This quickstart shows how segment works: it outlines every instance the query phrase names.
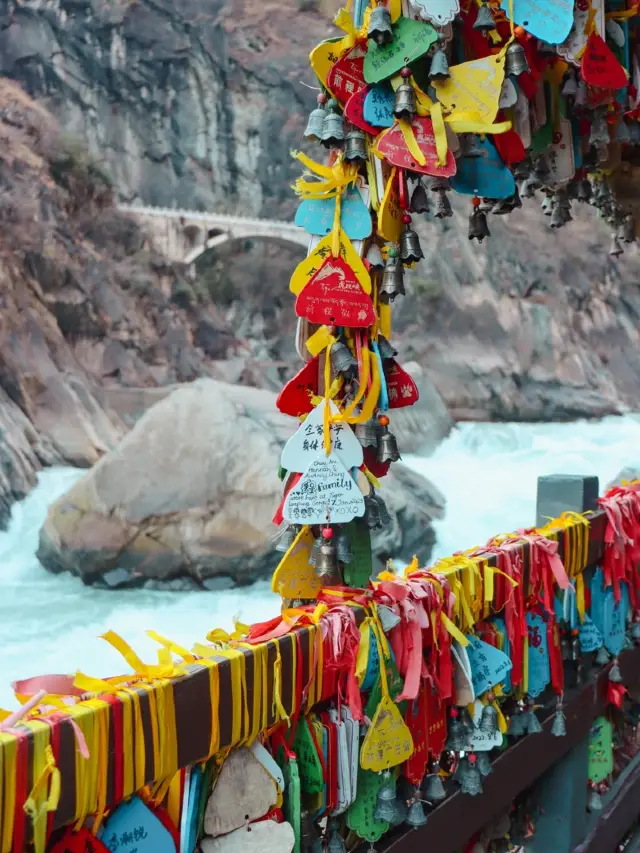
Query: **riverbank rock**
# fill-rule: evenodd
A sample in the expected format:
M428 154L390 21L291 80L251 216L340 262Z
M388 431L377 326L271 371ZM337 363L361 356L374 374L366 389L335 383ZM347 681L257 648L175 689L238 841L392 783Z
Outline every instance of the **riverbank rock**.
M276 530L271 519L281 500L282 486L276 472L281 447L294 429L293 420L276 412L274 395L268 391L203 379L179 388L147 410L117 448L109 453L51 507L40 534L38 559L51 572L69 571L89 583L103 583L109 586L162 585L171 588L219 588L230 583L243 584L271 575L279 558L274 549ZM396 464L381 489L393 521L373 543L381 567L388 557L428 559L434 539L431 520L442 517L445 502L439 492L421 476Z

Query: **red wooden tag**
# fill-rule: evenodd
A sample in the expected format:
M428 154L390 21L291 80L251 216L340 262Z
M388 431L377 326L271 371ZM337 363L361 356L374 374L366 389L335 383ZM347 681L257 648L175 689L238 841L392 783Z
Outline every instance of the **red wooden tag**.
M351 267L340 257L334 258L329 256L299 294L296 301L296 314L318 325L331 324L353 328L370 326L375 322L376 318L372 300L363 290Z
M169 813L165 807L161 805L156 805L148 804L148 807L161 823L171 836L176 846L176 851L179 851L180 847L180 833L178 829L175 825Z
M89 832L86 828L82 827L77 831L68 828L58 842L51 849L50 853L109 853L108 848L99 840Z
M327 75L327 86L337 99L344 103L355 93L360 91L366 87L363 70L366 51L360 44L356 45L334 64Z
M413 119L412 127L418 146L426 158L426 165L422 166L416 162L407 147L399 125L392 127L379 141L378 148L391 165L428 175L451 177L456 173L456 164L452 152L448 150L445 166L441 167L437 165L438 159L434 134L431 120L426 117L417 116Z
M275 808L262 817L251 822L253 823L257 823L269 820L273 820L275 822L280 824L284 822L284 816L281 809Z
M419 400L419 392L414 380L393 358L385 362L385 367L384 371L387 388L390 409L399 408L410 406Z
M600 35L595 31L589 36L581 63L582 77L588 85L603 89L617 89L625 87L628 81L627 75L623 67Z
M521 162L526 157L526 152L523 144L518 134L513 128L504 133L494 135L492 138L500 157L505 164L509 165ZM497 121L503 120L498 113Z
M377 459L377 448L372 446L363 448L363 460L365 465L373 476L379 479L383 478L388 473L391 463L389 462L380 463Z
M428 736L427 740L429 753L437 759L444 750L447 738L446 713L446 706L444 702L441 702L437 691L426 684L425 691L427 699Z
M364 118L364 103L370 87L365 87L352 95L346 103L344 110L344 115L346 120L356 127L376 137L381 129L374 126L367 122Z
M291 379L285 385L278 396L276 402L277 408L283 413L295 417L311 412L313 408L311 401L311 395L318 395L319 357L317 356L306 363L302 369Z
M410 702L405 713L405 721L411 732L414 746L414 751L411 757L404 763L403 775L414 785L419 787L425 774L428 760L428 695L431 686L423 681L417 698L414 702Z

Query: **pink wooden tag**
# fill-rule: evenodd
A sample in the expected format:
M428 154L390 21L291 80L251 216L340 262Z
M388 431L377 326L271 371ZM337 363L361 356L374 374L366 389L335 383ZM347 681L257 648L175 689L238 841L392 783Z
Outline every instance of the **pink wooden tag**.
M447 177L453 176L456 172L455 160L451 150L448 150L445 165L441 167L437 165L438 161L434 134L431 120L426 117L417 116L413 119L412 127L418 146L426 158L426 165L422 166L416 162L406 145L402 132L398 123L383 136L378 145L379 152L384 155L390 164L405 169L424 174Z

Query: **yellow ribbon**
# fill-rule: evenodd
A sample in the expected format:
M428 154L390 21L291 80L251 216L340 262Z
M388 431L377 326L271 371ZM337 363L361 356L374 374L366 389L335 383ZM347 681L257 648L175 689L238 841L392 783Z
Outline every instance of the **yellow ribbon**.
M52 748L49 743L51 730L49 725L35 721L27 724L33 733L33 773L36 780L24 805L24 811L31 821L33 826L33 845L36 853L44 853L47 837L47 814L57 809L60 797L61 783L60 771L56 764Z
M332 166L320 164L301 152L293 152L292 156L304 165L306 169L317 177L317 181L309 181L299 178L295 181L294 187L295 193L305 199L324 199L331 198L345 191L348 186L355 183L358 175L358 165L345 164L341 154Z

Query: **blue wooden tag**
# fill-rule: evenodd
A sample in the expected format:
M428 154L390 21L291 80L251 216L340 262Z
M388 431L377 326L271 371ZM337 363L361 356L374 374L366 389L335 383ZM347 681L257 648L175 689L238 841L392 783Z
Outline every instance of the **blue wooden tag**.
M627 584L623 582L620 585L620 600L616 605L613 588L606 588L604 595L604 622L603 639L605 647L612 655L617 656L625 646L626 630L626 620L629 607L629 598Z
M470 663L472 674L472 683L476 697L480 696L503 681L508 673L512 668L512 663L508 656L501 651L471 635L466 635L470 643L466 648Z
M375 683L380 673L380 663L378 647L373 631L369 628L370 635L369 644L369 652L366 672L360 689L364 691L371 689Z
M364 102L363 113L364 120L375 127L379 127L388 128L393 126L395 119L393 112L395 101L395 94L390 84L380 84L371 87L367 93Z
M176 853L175 843L171 835L161 822L138 797L134 795L129 802L121 803L109 817L104 827L100 840L113 853L162 853Z
M549 44L557 45L565 41L573 25L574 19L574 5L572 0L513 0L513 20L515 24L523 27L533 36Z
M534 697L539 696L546 688L550 680L550 664L547 634L547 626L543 618L537 614L527 613L526 618L528 633L528 694Z
M585 614L584 622L579 626L579 640L581 649L583 653L590 653L597 650L603 646L603 640L601 632L589 616Z
M203 771L201 765L195 765L191 769L188 801L186 807L185 829L181 834L181 853L191 853L196 849L199 818L200 792L201 794L203 779Z
M598 567L594 573L590 586L591 598L590 617L603 635L604 631L604 576L601 568Z
M559 622L565 621L565 615L563 603L563 599L557 595L554 599L554 611L556 619Z
M462 194L475 195L498 199L511 197L515 192L515 181L512 173L507 167L499 155L496 147L488 136L484 140L478 139L478 146L482 151L482 156L470 157L461 157L456 161L457 173L449 179L455 191Z
M365 204L359 191L356 187L351 187L344 194L341 205L341 227L350 240L362 240L370 236L372 232L372 221L370 211ZM295 218L295 224L305 229L310 235L325 236L330 233L333 227L336 204L336 198L327 199L304 199L299 206Z
M498 618L494 618L493 622L496 628L501 635L503 642L503 646L502 650L510 659L510 643L504 620ZM512 686L510 672L507 673L502 684L503 688L503 692L507 693L512 690Z

